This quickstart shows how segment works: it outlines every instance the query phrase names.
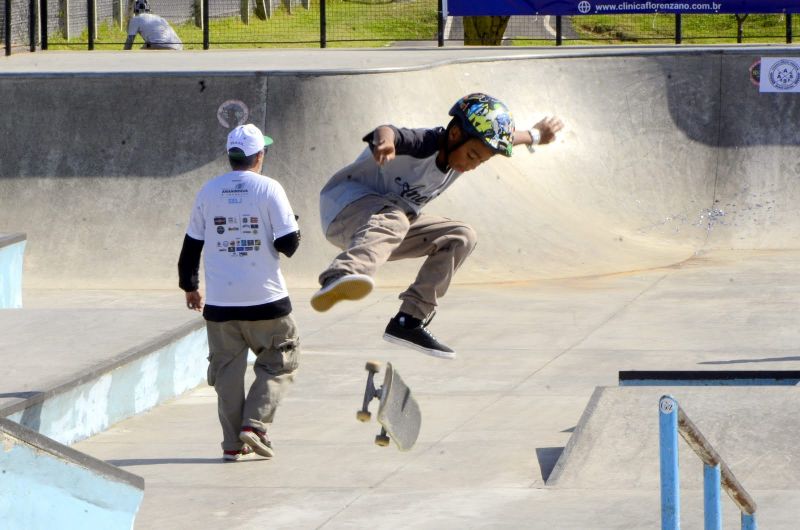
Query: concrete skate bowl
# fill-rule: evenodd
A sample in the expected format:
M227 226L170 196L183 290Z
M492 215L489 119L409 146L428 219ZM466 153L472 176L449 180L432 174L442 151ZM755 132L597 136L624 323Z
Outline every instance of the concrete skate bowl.
M763 55L790 55L782 49L718 48L709 50L641 51L453 62L412 69L354 73L228 72L28 76L21 74L0 77L0 100L14 103L0 115L4 134L0 164L0 231L28 233L24 282L27 287L114 288L175 288L177 256L195 192L204 181L227 170L223 143L228 130L246 115L226 111L231 101L243 104L247 118L276 139L265 172L282 181L301 221L302 247L284 268L291 286L311 286L334 252L319 229L318 191L333 172L353 159L363 147L360 137L376 125L388 122L411 127L445 125L451 103L468 91L486 91L509 103L521 128L548 114L558 114L568 124L555 145L539 147L533 155L519 147L511 159L496 158L461 179L425 211L467 221L478 230L480 242L456 282L495 282L606 274L672 265L713 250L789 250L798 248L798 223L796 218L800 105L794 94L761 94L750 78L749 67ZM384 285L407 283L417 263L387 265L377 280Z

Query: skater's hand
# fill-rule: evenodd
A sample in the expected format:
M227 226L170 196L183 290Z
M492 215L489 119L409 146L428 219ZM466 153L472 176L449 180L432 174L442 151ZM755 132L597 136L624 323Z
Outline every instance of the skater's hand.
M202 296L199 291L185 292L186 304L188 309L200 312L202 311L203 305Z
M373 136L372 145L373 156L378 165L381 166L395 158L394 132L390 127L382 126L376 129Z
M563 129L564 125L562 121L556 116L544 118L534 125L534 128L540 132L540 136L539 145L542 145L550 143L555 140L557 132Z

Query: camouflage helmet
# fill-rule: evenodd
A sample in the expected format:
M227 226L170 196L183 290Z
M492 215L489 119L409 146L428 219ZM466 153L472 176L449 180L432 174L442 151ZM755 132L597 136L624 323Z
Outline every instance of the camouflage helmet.
M484 93L473 93L463 97L454 104L448 115L458 118L465 133L472 137L482 140L494 153L511 156L515 127L514 120L507 106L495 98Z

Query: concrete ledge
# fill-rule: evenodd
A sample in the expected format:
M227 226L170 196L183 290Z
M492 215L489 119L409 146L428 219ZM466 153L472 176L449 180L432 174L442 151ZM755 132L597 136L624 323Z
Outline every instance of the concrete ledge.
M26 235L22 233L14 233L12 234L0 234L0 309L13 308L18 308L22 306L22 280L23 258L26 241Z
M27 238L25 233L13 233L11 234L0 234L0 250L4 247L9 246L15 243L25 241Z
M133 523L144 495L144 479L53 441L48 438L6 419L0 418L0 437L3 447L0 457L2 472L3 494L0 498L0 517L4 528L52 528L55 520L59 528L133 529Z
M207 365L207 340L202 319L197 318L154 339L127 350L109 360L98 362L84 371L42 390L4 394L5 398L16 397L0 407L0 415L64 444L70 444L102 431L118 421L140 413L195 387L205 379Z
M548 486L578 489L659 489L659 466L658 405L660 395L671 394L687 415L729 465L737 478L747 490L795 489L800 471L800 460L797 456L795 431L787 426L793 425L800 414L800 388L793 386L688 386L680 387L658 386L640 387L597 387L576 428L547 482ZM679 447L682 486L691 489L702 489L702 463L687 444L681 441Z

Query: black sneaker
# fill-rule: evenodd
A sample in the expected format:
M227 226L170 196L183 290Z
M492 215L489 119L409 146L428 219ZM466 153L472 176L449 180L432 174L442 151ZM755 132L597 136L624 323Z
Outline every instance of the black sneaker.
M439 358L453 360L457 354L451 349L437 340L426 327L432 319L432 315L425 322L401 313L391 319L385 330L383 339L392 343L412 348L429 355Z

